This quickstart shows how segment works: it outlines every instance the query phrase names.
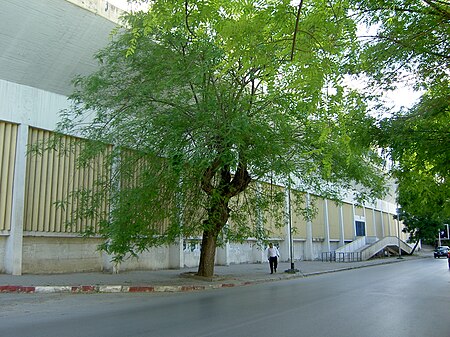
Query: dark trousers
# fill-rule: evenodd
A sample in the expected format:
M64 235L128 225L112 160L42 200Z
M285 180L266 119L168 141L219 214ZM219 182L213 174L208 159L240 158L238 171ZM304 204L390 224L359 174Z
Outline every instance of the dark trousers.
M270 257L269 259L269 263L271 272L272 274L275 270L276 273L277 268L278 260L277 262L277 257Z

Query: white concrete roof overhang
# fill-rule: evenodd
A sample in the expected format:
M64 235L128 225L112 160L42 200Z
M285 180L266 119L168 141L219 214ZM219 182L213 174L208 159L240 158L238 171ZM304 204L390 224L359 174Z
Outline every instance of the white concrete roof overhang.
M65 0L4 0L0 5L0 79L64 95L69 95L73 89L71 81L75 76L88 74L96 69L97 63L92 56L108 43L111 30L116 26L114 22Z

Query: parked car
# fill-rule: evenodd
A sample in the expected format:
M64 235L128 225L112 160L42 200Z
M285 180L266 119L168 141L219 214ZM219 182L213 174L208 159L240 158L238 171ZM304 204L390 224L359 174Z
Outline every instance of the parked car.
M447 246L439 246L435 249L434 254L434 258L447 257L449 252L449 247Z

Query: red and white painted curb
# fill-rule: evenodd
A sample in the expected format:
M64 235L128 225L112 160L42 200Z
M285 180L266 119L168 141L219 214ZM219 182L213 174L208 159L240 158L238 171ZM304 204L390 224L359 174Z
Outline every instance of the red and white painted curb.
M181 292L225 288L252 284L253 282L243 282L241 283L229 283L200 285L192 285L164 286L160 285L154 286L134 286L112 285L91 285L69 286L27 286L5 285L0 285L0 293L127 293L150 292Z

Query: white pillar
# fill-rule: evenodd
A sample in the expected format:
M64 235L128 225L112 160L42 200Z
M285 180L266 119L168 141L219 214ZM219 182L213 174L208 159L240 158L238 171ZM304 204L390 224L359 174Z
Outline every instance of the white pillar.
M228 241L222 246L218 247L217 246L216 255L216 262L218 265L222 265L227 266L230 264L229 259L229 247L230 245Z
M394 235L393 235L391 225L392 227L391 220L391 214L389 213L389 209L386 213L388 218L388 235L391 236L396 236Z
M267 262L267 259L265 251L266 247L261 246L258 242L254 241L251 245L252 251L252 262L256 263L260 263ZM262 208L258 208L257 211L256 225L259 229L263 229L264 223L264 216ZM257 197L260 198L262 194L262 187L260 182L257 182L256 187L256 189Z
M331 249L330 244L329 224L328 202L328 200L326 199L324 199L324 226L325 226L324 230L325 234L324 241L324 247L323 247L326 252L330 252Z
M343 211L343 207L341 203L339 206L339 218L340 236L339 247L341 247L345 245L345 231L344 224Z
M184 239L180 234L175 242L169 245L169 269L180 269L184 267L185 263L184 256L185 258L184 251ZM182 228L184 224L184 215L183 211L184 207L184 200L182 191L183 187L182 179L180 177L179 182L179 192L177 192L176 203L177 203L178 213L177 217L179 222L178 227Z
M290 234L292 224L291 203L291 199L289 194L291 190L286 186L284 190L285 198L285 210L284 215L285 213L284 225L285 223L284 230L284 235L285 239L280 243L280 260L285 261L290 261L291 243L292 245L291 238L291 232Z
M355 240L357 236L356 229L356 223L355 219L356 221L355 214L355 206L352 202L352 218L353 226L352 224L353 228L353 237Z
M6 272L13 275L22 275L22 260L23 238L25 190L25 180L26 172L27 152L28 134L29 130L28 125L22 124L18 126L18 128L14 169L13 188L12 202L11 225L10 233L6 243L5 260L4 260Z
M364 224L364 231L366 238L368 235L367 221L366 214L366 208L363 204L362 206L363 210Z
M377 228L376 224L376 220L375 205L372 209L372 215L373 223L373 227L374 233L376 238L378 238Z
M100 251L102 261L101 270L104 271L112 272L112 273L116 274L120 272L120 262L115 263L114 261L113 263L113 259L114 255L108 254L104 251Z
M184 267L184 259L183 242L184 242L183 238L179 238L178 240L169 246L169 268L172 269L179 269Z
M306 239L304 252L305 260L313 260L313 256L312 235L312 222L308 215L308 217L306 225ZM306 192L306 208L309 209L310 207L310 194Z

